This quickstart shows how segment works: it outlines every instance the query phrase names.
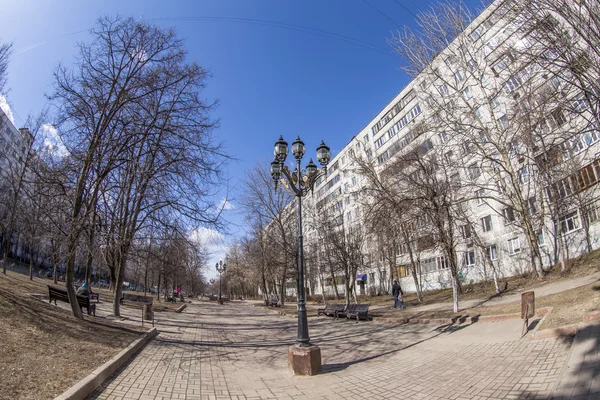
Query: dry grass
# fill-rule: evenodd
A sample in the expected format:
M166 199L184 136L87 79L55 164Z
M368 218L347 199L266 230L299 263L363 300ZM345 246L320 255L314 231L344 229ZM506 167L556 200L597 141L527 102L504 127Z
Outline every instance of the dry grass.
M47 296L48 290L46 285L53 284L51 280L36 278L31 282L27 276L8 271L6 276L0 274L0 337L2 341L2 351L0 357L0 399L50 399L58 395L118 353L141 335L145 331L140 328L122 326L105 319L85 316L84 322L76 319L67 311L31 296L31 294L40 294ZM106 301L110 294L100 292L101 300Z
M535 308L552 307L552 310L538 329L552 328L582 322L584 314L591 311L600 310L600 283L594 283L543 297L535 298ZM375 316L416 319L449 318L460 318L467 317L514 314L520 316L520 302L513 302L494 306L483 306L464 309L457 313L450 311L428 311L420 312L418 307L410 308L404 311L398 311L382 310L374 314Z

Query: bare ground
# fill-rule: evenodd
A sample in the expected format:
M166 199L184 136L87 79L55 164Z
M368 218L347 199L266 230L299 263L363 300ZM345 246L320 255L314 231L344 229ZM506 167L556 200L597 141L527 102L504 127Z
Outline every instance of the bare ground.
M139 327L126 327L103 318L86 316L84 321L75 319L70 312L47 303L48 284L53 284L51 280L34 277L33 282L26 276L8 270L7 275L0 274L0 339L2 343L0 357L0 400L27 399L49 399L54 398L118 353L139 337L146 330ZM110 299L106 293L104 299Z

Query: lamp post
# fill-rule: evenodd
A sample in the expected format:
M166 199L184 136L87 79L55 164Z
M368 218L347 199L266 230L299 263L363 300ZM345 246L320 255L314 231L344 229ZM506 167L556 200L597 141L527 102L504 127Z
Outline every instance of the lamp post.
M331 158L330 148L322 141L316 150L316 157L323 168L318 169L311 158L304 170L301 166L301 160L305 152L305 146L299 136L292 144L292 153L296 161L296 167L294 171L290 171L288 167L284 165L288 152L288 144L281 135L274 147L274 153L275 159L271 164L270 170L276 190L280 180L286 189L292 192L297 198L298 244L298 255L297 264L299 284L297 298L298 320L298 332L295 346L290 347L288 354L288 361L296 374L307 375L312 375L319 372L321 364L320 349L316 346L311 345L308 330L304 282L303 247L302 222L302 198L307 192L312 190L317 179L327 174L327 166Z
M214 278L211 278L209 281L209 282L211 286L211 296L213 295L214 289L214 285L216 281Z
M216 263L216 269L219 274L219 293L218 300L219 304L223 304L221 292L221 274L225 271L227 266L226 265L221 259L220 261Z

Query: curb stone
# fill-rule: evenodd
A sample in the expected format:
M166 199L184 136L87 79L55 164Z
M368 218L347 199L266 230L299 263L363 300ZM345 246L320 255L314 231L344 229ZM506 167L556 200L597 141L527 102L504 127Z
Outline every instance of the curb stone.
M83 400L98 387L109 377L134 355L138 352L154 338L159 334L156 328L152 328L141 337L135 341L111 359L95 370L89 375L78 382L73 386L63 393L53 400Z

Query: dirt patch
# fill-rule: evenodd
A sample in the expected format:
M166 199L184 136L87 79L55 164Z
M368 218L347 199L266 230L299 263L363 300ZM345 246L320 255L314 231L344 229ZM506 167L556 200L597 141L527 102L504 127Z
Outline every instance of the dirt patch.
M2 350L0 356L0 399L49 399L54 398L118 353L142 335L145 329L119 325L105 319L85 316L85 321L75 319L70 312L44 302L32 296L36 294L47 296L47 284L53 284L51 280L36 278L31 282L27 276L8 271L6 276L0 273L0 337L2 341ZM109 299L107 292L105 299Z

